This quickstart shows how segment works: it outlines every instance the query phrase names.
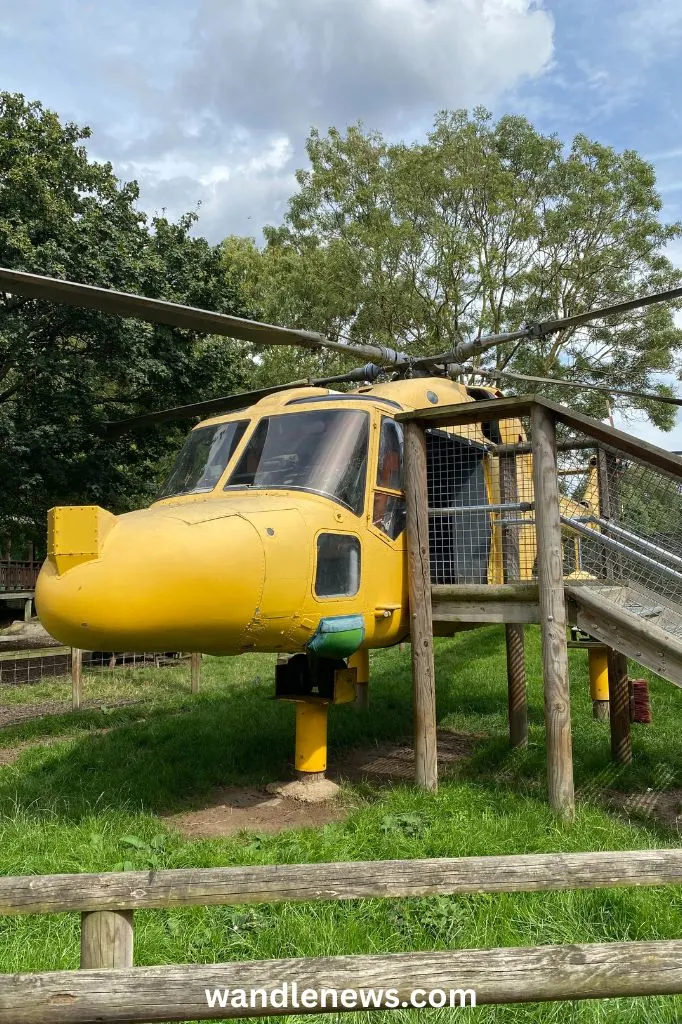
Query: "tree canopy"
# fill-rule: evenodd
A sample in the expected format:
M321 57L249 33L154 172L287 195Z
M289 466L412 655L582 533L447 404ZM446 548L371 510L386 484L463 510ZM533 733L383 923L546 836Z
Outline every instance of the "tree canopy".
M120 512L153 496L161 466L176 449L183 427L163 427L114 442L102 436L101 422L234 390L244 382L237 344L85 310L0 293L0 534L19 532L11 524L26 520L27 531L40 533L47 508L54 504L96 502ZM110 164L91 161L83 144L90 134L89 128L61 122L56 114L18 94L0 93L0 265L249 316L249 312L224 276L221 249L189 233L197 216L190 213L173 223L162 217L148 218L138 207L138 185L118 181Z
M234 276L241 265L243 287L266 317L322 331L332 337L399 346L414 354L445 351L461 340L517 328L525 321L557 318L680 284L682 276L666 256L666 245L682 233L682 225L663 223L653 167L632 151L619 152L579 134L567 148L556 136L542 136L524 117L504 116L495 122L486 110L441 112L425 142L395 144L357 124L346 131L312 132L306 145L311 167L297 173L299 187L280 226L267 228L263 251L241 239L227 239L224 250ZM484 356L479 366L668 393L655 374L677 370L682 333L674 324L672 304L662 304L538 341L504 346ZM556 389L554 396L602 417L607 412L605 396ZM661 403L636 402L660 427L671 428L675 411ZM266 358L264 373L291 372L280 352Z
M495 121L486 110L441 112L423 142L392 142L358 124L345 130L313 131L307 141L309 167L297 173L298 186L281 224L265 228L265 245L234 235L214 246L197 233L195 212L173 221L141 211L137 183L119 181L111 165L91 160L84 145L91 133L18 94L0 93L0 265L319 331L333 338L387 345L418 355L443 351L487 333L514 330L524 322L561 317L681 284L682 274L666 256L666 245L682 235L682 225L664 223L653 167L632 151L617 152L580 134L567 146L558 137L541 135L524 117L506 116ZM348 361L336 355L284 348L267 349L254 363L250 346L0 292L0 534L41 533L47 508L54 504L92 502L120 511L149 502L188 425L167 425L114 441L103 436L102 422L241 389L341 369ZM669 394L657 375L678 371L682 333L673 320L674 305L665 303L535 341L502 345L480 357L477 369L509 370ZM604 394L542 390L602 418L608 410ZM643 409L658 426L671 428L675 411L660 403L614 399L614 406Z

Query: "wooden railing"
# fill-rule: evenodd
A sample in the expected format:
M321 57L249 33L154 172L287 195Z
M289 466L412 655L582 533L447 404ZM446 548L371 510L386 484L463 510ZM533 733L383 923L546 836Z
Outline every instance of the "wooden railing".
M39 561L23 561L5 560L0 562L0 592L14 591L23 592L34 592L41 565Z
M134 967L134 912L141 909L215 905L494 893L534 892L682 883L682 849L291 865L0 878L0 914L81 913L81 971L0 975L0 1024L85 1024L89 1022L150 1022L278 1015L323 1008L348 1012L361 1004L323 1002L323 993L382 991L375 1008L392 1008L387 990L395 990L398 1006L415 1005L432 991L473 991L477 1005L682 993L682 942L676 940L323 957L202 965L192 964ZM238 989L260 993L251 1006L208 1006L206 991ZM289 998L263 1009L263 998L286 983ZM294 983L299 993L306 989L315 994L306 1004L293 1002Z

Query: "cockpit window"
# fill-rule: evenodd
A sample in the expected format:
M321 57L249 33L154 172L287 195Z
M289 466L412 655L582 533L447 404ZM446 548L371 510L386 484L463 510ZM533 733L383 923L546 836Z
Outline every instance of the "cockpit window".
M343 505L358 515L363 512L368 453L369 419L367 413L357 410L319 410L275 416L262 419L249 440L245 449L225 488L300 489L323 495Z
M248 426L249 420L241 420L203 427L192 431L178 457L172 472L156 500L173 496L210 491L214 489Z

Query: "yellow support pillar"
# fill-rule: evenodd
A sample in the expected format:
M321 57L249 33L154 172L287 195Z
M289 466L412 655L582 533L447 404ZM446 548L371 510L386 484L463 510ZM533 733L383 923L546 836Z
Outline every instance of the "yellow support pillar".
M356 698L354 704L355 709L360 710L366 710L368 706L369 662L369 652L366 650L359 650L348 658L348 669L356 669L357 673L356 684Z
M588 660L591 696L593 703L593 717L598 720L607 721L609 717L609 690L608 653L606 647L591 647L588 651Z
M295 766L298 773L304 773L308 777L325 773L327 765L328 703L301 701L296 703L296 723Z

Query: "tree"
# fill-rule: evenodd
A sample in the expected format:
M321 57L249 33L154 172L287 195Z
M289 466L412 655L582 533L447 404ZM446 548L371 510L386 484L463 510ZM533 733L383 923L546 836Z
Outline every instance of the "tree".
M92 310L61 306L5 294L0 300L0 534L18 532L11 524L27 519L29 533L41 533L47 507L54 504L97 502L121 512L154 496L160 468L176 448L187 425L164 427L114 442L103 437L102 421L232 391L245 381L240 345L179 330L117 318ZM150 220L139 208L136 182L119 183L110 164L90 161L83 143L91 134L88 128L61 122L56 114L18 94L0 93L0 265L243 315L251 313L225 280L221 249L190 233L197 216L189 213L173 224L163 217Z
M443 351L482 334L516 329L526 320L556 318L679 284L682 276L665 255L665 246L682 233L680 224L663 224L653 168L632 151L620 153L580 135L566 148L556 136L541 136L525 118L507 115L496 122L481 108L470 116L464 111L440 113L425 143L388 143L379 132L366 132L357 124L344 133L332 128L325 137L313 130L306 145L311 167L297 173L299 187L280 226L268 228L263 252L228 239L227 256L248 269L247 291L266 317L322 331L332 337L397 346L415 354ZM587 328L568 330L542 341L502 346L484 356L478 367L513 370L670 394L656 379L656 373L677 371L682 333L673 323L673 307L666 303ZM601 417L607 412L605 395L556 389L554 395ZM661 427L673 426L672 408L644 400L633 403Z

